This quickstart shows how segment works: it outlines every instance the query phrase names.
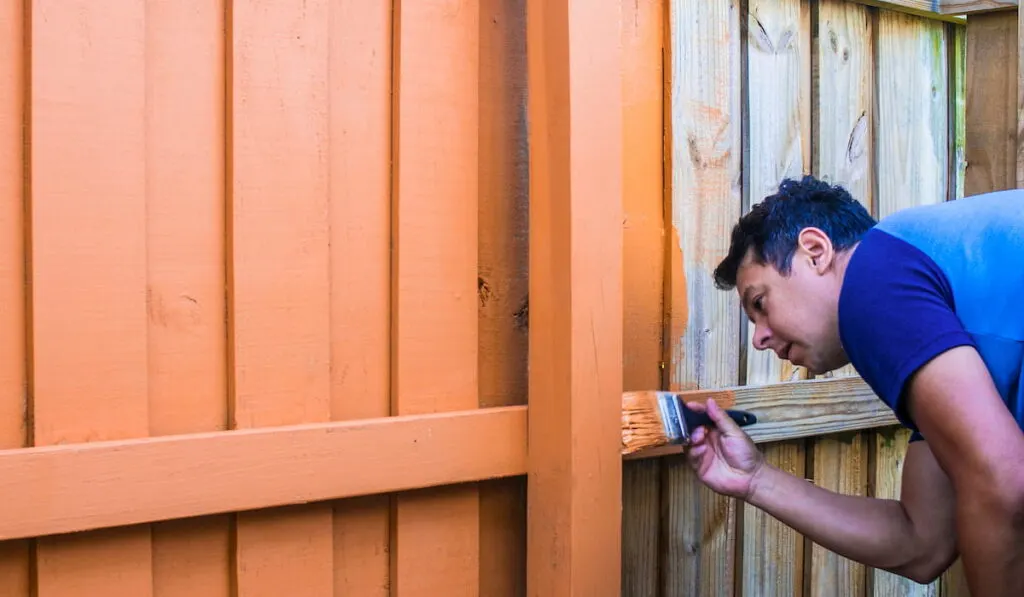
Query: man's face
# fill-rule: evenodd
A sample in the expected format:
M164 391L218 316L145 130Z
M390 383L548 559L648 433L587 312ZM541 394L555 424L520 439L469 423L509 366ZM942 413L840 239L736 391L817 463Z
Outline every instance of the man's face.
M818 375L845 365L848 361L838 337L838 300L842 276L836 272L836 257L826 236L814 230L809 234L801 234L801 241L793 257L790 272L784 277L773 265L756 263L750 253L745 257L737 273L737 289L745 311L755 326L752 344L757 350L772 350L781 358L808 369L810 373Z

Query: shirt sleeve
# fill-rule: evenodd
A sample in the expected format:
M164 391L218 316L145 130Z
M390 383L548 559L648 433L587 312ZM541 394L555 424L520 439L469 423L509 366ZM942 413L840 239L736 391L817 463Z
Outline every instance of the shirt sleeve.
M946 275L933 260L915 246L875 227L867 233L848 264L839 301L839 327L840 339L851 363L869 386L893 411L898 420L913 432L912 441L923 438L909 415L904 398L907 382L925 364L946 350L963 345L975 345L956 314L954 297Z

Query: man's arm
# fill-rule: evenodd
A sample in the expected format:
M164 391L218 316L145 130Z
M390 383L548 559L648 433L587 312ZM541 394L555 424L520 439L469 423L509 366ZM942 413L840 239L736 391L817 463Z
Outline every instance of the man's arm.
M954 526L954 503L952 486L925 442L914 442L909 446L903 469L901 497L897 500L844 495L830 491L767 465L755 480L749 503L764 510L825 548L863 564L895 573L926 585L943 573L956 557Z
M926 584L944 571L955 558L954 505L952 486L924 441L910 444L904 465L900 500L844 495L824 489L767 464L750 438L711 401L707 404L691 403L693 410L706 410L716 425L715 429L698 428L693 435L693 444L688 450L688 459L701 481L714 491L742 499L768 513L824 547L861 563L898 574Z
M907 404L913 418L927 440L937 460L953 482L956 498L956 526L960 551L972 594L999 597L1024 595L1024 435L1004 405L979 354L972 347L964 346L946 351L924 365L908 383Z

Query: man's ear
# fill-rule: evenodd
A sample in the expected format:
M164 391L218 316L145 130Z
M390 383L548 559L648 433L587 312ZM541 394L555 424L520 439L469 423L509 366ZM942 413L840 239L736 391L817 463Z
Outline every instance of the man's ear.
M807 227L801 230L797 240L797 257L804 260L819 274L825 273L831 267L834 256L834 248L828 235L817 227Z

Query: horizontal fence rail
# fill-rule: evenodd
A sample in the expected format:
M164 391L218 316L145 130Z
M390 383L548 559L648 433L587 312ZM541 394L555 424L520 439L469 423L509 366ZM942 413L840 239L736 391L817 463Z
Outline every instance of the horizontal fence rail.
M0 494L8 496L0 513L0 540L48 535L409 490L527 474L527 406L511 406L462 411L204 433L14 449L0 451ZM710 398L754 412L760 420L748 431L755 441L765 442L890 425L896 423L889 410L858 377L679 392L683 400L703 402ZM679 446L667 446L624 457L635 459L682 452Z

